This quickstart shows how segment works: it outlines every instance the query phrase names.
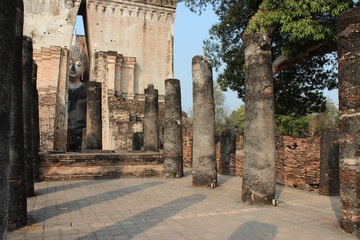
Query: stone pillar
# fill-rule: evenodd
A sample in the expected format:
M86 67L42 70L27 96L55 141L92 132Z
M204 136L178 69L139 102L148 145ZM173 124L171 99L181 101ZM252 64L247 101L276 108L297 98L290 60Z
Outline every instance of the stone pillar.
M39 112L38 101L37 80L37 65L34 60L33 62L32 69L32 76L33 98L33 102L31 112L32 135L32 147L33 167L34 179L35 181L39 181L39 158L38 154L40 145L39 121Z
M208 61L202 56L195 56L192 60L193 97L193 163L192 165L193 169L192 173L193 177L192 182L194 186L205 186L210 187L212 183L217 181L216 158L215 133L215 120L214 99L213 84L212 67Z
M340 119L339 134L340 156L340 196L342 212L341 217L341 228L346 232L354 235L360 237L360 67L360 8L358 7L349 10L339 15L337 26L337 40L339 72L338 76L339 80L339 101Z
M122 56L120 57L118 56L116 60L115 69L115 96L119 98L121 97L121 72L122 60Z
M320 154L320 180L319 191L321 195L334 196L339 195L340 186L339 179L339 152L338 133L338 129L324 129L322 132Z
M115 91L115 83L116 67L116 63L117 53L113 51L109 51L108 53L107 51L107 67L108 75L107 73L108 81L107 79L108 85L108 90Z
M0 128L1 135L0 133L0 239L6 239L6 233L8 218L8 204L9 182L9 142L10 132L11 88L13 77L14 41L15 37L16 9L17 2L13 0L2 0L0 3L0 50L1 53L0 58L0 114L1 121Z
M28 197L34 196L34 183L33 170L32 147L32 133L31 116L31 112L33 101L32 71L32 66L33 62L32 55L33 51L32 44L32 40L30 37L24 36L23 39L22 61L23 63L22 67L23 71L23 111L24 133L24 156L25 160L26 182L26 192Z
M23 35L23 14L24 8L22 0L18 0L17 3L18 4L16 16L16 32L14 50L15 57L14 58L14 70L12 84L11 111L10 114L11 118L10 135L10 178L8 215L8 229L13 230L25 226L27 222L27 208L26 191L25 172L24 149L23 106L22 72L22 57Z
M69 51L65 48L59 48L60 53L59 54L59 73L57 81L56 104L55 109L54 132L54 150L63 152L67 151L68 141L67 143L68 137L68 125L67 96L69 73L68 65Z
M86 149L91 150L102 150L102 117L101 96L102 86L100 82L94 82L92 81L87 83L87 96L86 127Z
M220 133L220 163L219 168L218 170L219 174L225 175L229 175L230 173L230 154L235 154L236 152L236 133L230 128L224 128Z
M168 178L183 177L183 167L182 144L182 119L181 100L180 81L176 79L167 79L165 82L165 104L164 139L164 160L163 164L164 168L163 172L163 176Z
M159 134L158 111L158 90L153 88L155 87L151 84L149 84L147 88L146 90L145 88L145 99L144 122L144 151L151 151L158 152L159 150Z
M135 68L136 58L132 57L124 57L123 60L121 74L122 79L121 80L121 91L127 93L127 99L134 99L135 95L135 78L134 80L135 74Z
M245 131L244 140L244 161L242 193L242 201L249 204L271 204L275 196L275 128L273 78L271 55L271 40L264 35L259 33L247 33L243 35L243 40L245 48L245 86L246 90L245 103L245 120L244 127Z

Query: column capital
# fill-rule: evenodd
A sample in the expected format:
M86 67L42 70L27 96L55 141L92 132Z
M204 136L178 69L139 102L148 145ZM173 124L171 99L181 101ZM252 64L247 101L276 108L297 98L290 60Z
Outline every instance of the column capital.
M135 68L136 58L134 57L123 57L122 64L123 67L126 68Z

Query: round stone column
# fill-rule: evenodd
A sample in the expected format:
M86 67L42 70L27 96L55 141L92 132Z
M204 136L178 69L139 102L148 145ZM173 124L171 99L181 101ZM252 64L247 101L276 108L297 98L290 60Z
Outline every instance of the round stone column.
M1 121L0 128L0 184L0 239L6 239L6 233L8 217L8 204L9 182L9 140L10 134L11 88L13 78L14 41L15 37L16 9L17 2L13 0L0 0L0 40L1 38L0 49L1 54L0 57L0 103L0 117Z
M87 95L86 104L87 108L86 113L86 150L102 150L102 108L101 103L102 93L101 95L102 90L102 86L101 82L91 81L87 83Z
M242 183L242 201L249 204L271 204L275 196L275 121L274 100L273 79L271 55L271 40L264 35L259 33L247 33L243 35L243 40L245 48L245 85L246 93L245 97L244 148L243 185Z
M230 154L235 154L236 150L236 133L230 128L224 128L220 133L220 145L221 143L220 152L220 162L218 172L223 175L229 175L230 173Z
M321 137L320 160L320 178L319 191L320 195L335 196L339 195L339 152L338 133L338 129L323 129Z
M164 149L163 176L168 178L181 177L183 176L183 169L182 146L182 119L181 100L180 81L176 79L167 79L165 82L165 113L164 136Z
M215 121L214 98L213 85L212 68L209 62L202 56L195 56L192 60L193 97L193 169L192 178L193 186L201 186L210 187L212 183L217 182L216 157L215 134Z
M8 229L13 230L25 226L27 222L27 208L26 191L25 172L24 149L24 139L23 116L23 94L22 83L23 79L22 74L22 57L23 35L23 14L24 8L22 1L18 0L16 19L16 32L14 50L15 55L14 60L14 77L12 81L11 113L10 142L10 176L8 218Z
M338 76L339 80L339 103L340 117L339 134L340 156L340 182L341 218L341 228L345 231L359 237L360 235L360 66L360 8L356 7L343 13L338 17L337 30L337 38L338 58L339 72Z
M25 160L26 182L26 192L28 197L34 196L34 182L33 169L32 146L32 133L31 112L33 101L33 92L32 77L33 55L33 45L32 40L29 36L24 36L23 39L22 60L23 64L22 66L23 74L23 111L24 133L24 156Z
M147 88L146 90L145 88L145 99L144 122L144 150L147 151L151 151L158 152L159 150L159 135L158 112L158 91L159 90L155 89L153 84L149 84Z

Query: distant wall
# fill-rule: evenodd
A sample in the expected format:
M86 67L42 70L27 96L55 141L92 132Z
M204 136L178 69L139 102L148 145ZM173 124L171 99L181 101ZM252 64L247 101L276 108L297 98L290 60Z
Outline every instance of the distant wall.
M276 182L283 185L308 191L313 191L318 192L320 180L320 144L321 137L307 138L294 138L286 136L276 138ZM243 168L244 154L241 149L237 149L237 155L231 154L230 157L230 175L237 176L243 176ZM217 160L219 165L220 158L217 154ZM220 149L220 143L218 143L217 149Z

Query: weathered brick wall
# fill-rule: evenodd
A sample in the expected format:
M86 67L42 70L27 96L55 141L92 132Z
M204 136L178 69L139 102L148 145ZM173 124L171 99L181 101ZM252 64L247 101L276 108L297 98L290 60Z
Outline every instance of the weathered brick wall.
M309 191L318 191L320 180L320 144L321 137L307 138L293 138L286 136L278 138L276 142L276 179L277 183L296 188Z
M57 46L51 46L50 48L34 49L33 58L38 66L37 79L37 87L39 95L39 117L40 139L40 151L46 151L53 150L54 134L54 128L55 114L57 91L58 83L60 75L61 59L62 48Z
M276 142L276 182L283 185L309 191L318 191L320 180L320 143L321 137L307 138L293 138L286 136L278 138ZM244 155L243 151L238 145L237 154L230 154L230 175L243 177L243 167ZM219 155L220 149L220 142L217 145L217 161L218 167L220 159Z
M244 157L244 153L242 150L241 152L237 152L237 154L230 154L230 167L229 172L230 170L230 175L238 176L242 177L243 175L243 167Z
M50 88L46 89L38 89L39 95L39 121L40 143L40 151L46 151L53 150L54 125L55 110L56 100L56 89Z
M186 113L183 112L182 121L182 127L183 147L183 165L186 167L192 167L192 141L193 137L192 124L189 120L186 114Z
M144 101L119 99L112 95L108 95L109 114L110 126L112 134L114 150L117 151L132 151L132 141L134 133L143 133L144 107ZM159 122L160 140L162 143L163 137L162 131L164 123L164 102L159 102Z
M85 154L39 154L40 164L40 179L47 181L56 180L68 180L101 179L107 179L125 177L147 177L156 176L161 177L163 169L162 165L163 159L162 154L158 153L155 154L143 153L113 154L95 153L89 153Z

